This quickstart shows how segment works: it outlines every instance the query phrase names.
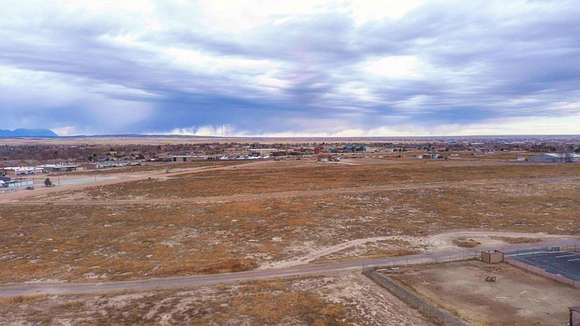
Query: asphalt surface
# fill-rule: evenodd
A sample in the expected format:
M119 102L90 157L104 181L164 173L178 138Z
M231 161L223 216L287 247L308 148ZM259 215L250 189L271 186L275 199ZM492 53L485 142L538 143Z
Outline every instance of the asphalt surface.
M548 252L524 254L513 257L515 259L533 266L538 267L549 273L558 274L575 281L580 281L580 253L576 252L570 252L561 251L557 252Z
M7 297L31 295L61 295L84 294L99 294L129 291L143 291L191 288L192 287L276 278L283 278L321 274L329 274L339 272L355 270L361 270L366 267L383 267L458 261L478 257L481 250L490 248L466 249L457 248L451 250L434 253L427 253L407 256L372 259L367 259L318 264L309 264L277 269L261 270L255 270L243 272L218 274L145 279L141 280L105 282L97 283L32 283L6 284L0 287L0 297ZM517 250L531 248L538 248L546 246L561 246L578 243L580 239L572 240L550 241L532 244L507 245L494 249L511 250Z

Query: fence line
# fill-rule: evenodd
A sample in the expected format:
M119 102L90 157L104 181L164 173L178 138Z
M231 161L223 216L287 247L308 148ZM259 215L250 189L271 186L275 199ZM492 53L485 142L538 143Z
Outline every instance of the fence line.
M561 283L580 289L580 281L575 281L559 274L555 274L548 272L543 269L518 260L511 257L507 256L503 258L505 262L513 266L526 271L543 277L548 278Z
M437 325L454 326L467 326L467 323L443 309L439 308L417 294L385 275L369 268L364 270L363 274L379 286L384 288L405 303L411 307L418 310L422 314L430 320L434 321Z
M414 255L397 257L393 257L389 262L381 261L380 258L377 262L367 261L361 264L361 268L380 267L390 267L429 264L443 263L461 261L473 259L479 259L482 250L488 250L491 248L483 249L477 249L466 250L459 252L430 252ZM580 240L576 239L571 239L567 240L559 240L541 244L534 243L528 244L513 245L507 250L498 250L507 256L519 253L529 253L532 251L553 251L552 249L576 251L580 248Z
M468 324L447 311L437 307L421 297L413 291L400 284L386 275L377 271L378 267L370 265L367 267L363 267L363 274L378 285L386 289L402 301L417 310L426 317L440 325L462 326ZM511 250L506 250L504 258L505 262L521 269L576 288L580 290L580 282L572 280L563 276L547 272L542 269L517 260L517 259L510 257L510 254L515 256L519 253L530 253L540 251L544 252L575 251L577 252L580 247L580 242L577 238L568 240L561 240L541 245L535 244L522 244ZM480 254L481 250L471 250L452 254L446 253L435 253L411 257L380 266L384 267L440 263L469 260L470 259L478 258Z

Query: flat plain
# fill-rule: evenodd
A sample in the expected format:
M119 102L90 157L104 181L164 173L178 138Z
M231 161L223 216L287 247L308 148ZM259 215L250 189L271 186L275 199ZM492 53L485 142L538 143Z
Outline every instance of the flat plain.
M558 236L580 235L580 170L577 164L537 164L517 163L503 158L435 161L353 158L337 163L323 163L312 160L268 161L185 166L135 168L114 172L118 179L107 183L27 192L15 198L0 200L0 282L95 282L245 271L376 257L398 256L456 248L533 242ZM144 324L189 322L178 319L188 315L200 324L254 324L381 324L380 307L368 313L368 305L390 305L383 313L392 314L393 325L428 323L410 311L392 308L398 301L385 293L381 302L365 302L347 289L339 297L326 295L329 287L357 288L363 281L348 272L327 277L307 277L293 280L265 281L183 290L97 296L68 296L7 299L1 314L8 321L50 322L56 324L58 318L89 324L113 320L121 324L133 321ZM274 296L283 304L268 307ZM32 309L39 320L25 316ZM255 310L255 305L266 305L265 310ZM180 311L169 307L184 307Z
M263 162L232 166L227 169L178 174L165 178L153 178L30 196L17 201L3 203L0 207L0 260L5 267L0 271L0 282L52 280L120 280L144 277L239 271L324 260L400 255L437 248L427 241L429 235L467 229L484 231L531 232L571 235L580 234L580 201L580 169L575 165L518 165L499 161L407 162L353 160L350 164L325 164L308 161Z

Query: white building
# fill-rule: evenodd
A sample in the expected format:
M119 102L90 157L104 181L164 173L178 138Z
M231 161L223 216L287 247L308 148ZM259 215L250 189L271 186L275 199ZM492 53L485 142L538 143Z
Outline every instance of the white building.
M190 162L194 161L207 160L208 158L208 156L204 155L175 155L171 156L171 161L174 162Z
M419 159L427 159L436 160L445 158L441 155L436 153L429 153L425 154L421 154L416 157Z
M272 156L273 153L275 153L279 152L279 150L274 148L253 148L248 150L251 156L256 156L261 157Z
M39 168L41 168L47 173L72 172L76 171L79 167L78 165L74 164L43 164L45 165L40 165Z
M32 187L33 185L33 180L13 180L8 182L0 181L0 187L2 187L11 189L27 187Z
M20 166L22 167L7 167L2 169L5 173L6 175L13 176L18 176L29 175L40 174L44 172L43 168L39 167Z
M535 155L527 157L529 162L546 163L562 163L569 162L567 163L576 162L580 162L580 155L573 153L545 153L541 154Z

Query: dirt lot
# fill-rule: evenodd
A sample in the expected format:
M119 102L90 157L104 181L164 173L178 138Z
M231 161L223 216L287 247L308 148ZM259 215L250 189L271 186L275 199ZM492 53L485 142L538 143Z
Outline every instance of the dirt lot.
M565 325L568 317L568 307L577 305L580 298L580 291L567 286L520 270L506 264L489 265L476 261L425 266L403 269L401 274L391 275L393 277L438 305L448 310L466 320L472 325ZM486 276L496 276L497 282L485 282Z
M417 312L409 308L387 292L375 286L358 273L351 273L317 277L266 281L224 286L204 287L186 291L165 291L101 296L35 297L21 297L6 299L0 305L0 324L33 325L37 324L76 325L181 325L185 324L192 325L429 325Z

